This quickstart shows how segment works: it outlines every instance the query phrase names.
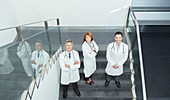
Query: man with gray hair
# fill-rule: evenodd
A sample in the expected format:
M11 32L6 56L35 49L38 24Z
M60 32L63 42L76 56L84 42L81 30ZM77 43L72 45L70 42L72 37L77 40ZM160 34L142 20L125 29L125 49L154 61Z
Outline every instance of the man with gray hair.
M66 40L65 45L66 50L61 53L59 58L59 62L61 69L61 83L63 86L63 98L65 99L67 96L67 92L69 84L71 83L73 84L73 88L76 94L80 97L81 95L78 89L78 87L77 83L80 79L79 72L80 64L79 53L77 51L73 50L72 51L73 45L73 44L72 40L68 39L70 40Z
M41 73L41 71L45 66L48 61L49 61L50 57L48 53L43 49L43 45L41 40L37 40L35 44L36 49L37 50L33 51L31 61L32 66L35 70L36 74L36 77L40 71Z

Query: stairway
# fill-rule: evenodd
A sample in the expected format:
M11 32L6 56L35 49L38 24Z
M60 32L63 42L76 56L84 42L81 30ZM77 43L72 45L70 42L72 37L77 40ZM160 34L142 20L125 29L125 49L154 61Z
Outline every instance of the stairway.
M82 37L84 33L84 31L80 30L79 31L75 30L75 31L70 33L66 32L61 33L63 41L64 44L64 42L67 36L68 37L72 39L76 41L74 48L76 50L78 50L80 56L81 62L81 66L79 70L81 79L78 82L79 89L81 93L81 97L78 97L75 93L73 89L72 85L70 85L68 91L68 95L66 99L65 100L132 100L132 95L131 88L132 86L130 76L131 78L131 74L129 66L130 63L128 59L124 65L124 73L120 77L121 88L117 88L117 87L114 80L112 79L108 87L106 87L104 86L106 74L105 76L105 70L107 62L106 59L106 48L110 41L112 41L113 34L114 32L112 31L117 31L118 29L115 30L113 29L109 30L99 30L101 31L95 30L90 30L93 34L95 38L95 42L96 40L98 44L100 49L96 58L97 65L97 69L94 74L92 78L93 79L95 83L93 85L89 85L85 83L84 79L83 68L83 55L81 50L81 46L78 41L80 41L78 37L76 40L74 39L75 37L73 36L79 37L80 36ZM59 100L64 100L63 98L63 89L61 84L60 89L60 95ZM105 33L105 37L108 39L102 40L101 40L104 34L102 33ZM105 44L100 44L103 42ZM77 46L76 44L77 42Z
M81 67L79 71L80 71L81 80L78 82L79 88L80 91L82 95L81 97L77 97L71 85L70 86L68 90L68 95L67 100L88 100L86 99L91 100L130 100L132 99L131 84L130 75L131 75L129 67L129 61L127 61L124 65L124 73L120 78L121 85L122 87L120 89L118 88L117 87L114 81L115 80L111 80L111 82L108 87L106 87L104 86L105 80L105 69L107 62L105 56L106 51L99 51L97 58L97 69L95 73L94 74L93 79L95 83L92 85L87 85L83 79L84 77L83 72L83 68L82 53L83 52L79 51L79 54L82 62ZM61 85L60 94L60 100L64 100L62 98L62 87Z
M25 72L22 66L21 61L16 54L16 49L18 45L17 43L16 45L14 45L9 48L8 47L9 58L14 68L14 71L9 74L0 74L0 100L19 100L20 97L24 90L26 90L30 84L32 80L31 81L31 77L28 77Z
M146 84L146 88L147 92L148 100L170 100L170 60L170 45L169 47L170 39L170 26L145 26L144 30L141 32L142 46L144 62L144 67Z

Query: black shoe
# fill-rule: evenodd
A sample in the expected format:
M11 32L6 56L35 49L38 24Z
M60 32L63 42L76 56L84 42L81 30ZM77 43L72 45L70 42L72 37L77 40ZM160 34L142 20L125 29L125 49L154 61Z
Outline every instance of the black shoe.
M116 84L118 88L121 88L121 85L119 81L115 81Z
M109 83L111 82L106 80L105 83L105 87L108 87Z
M80 91L78 89L74 89L74 90L78 97L79 96L80 98L81 94Z
M63 97L65 100L67 96L67 92L63 92Z

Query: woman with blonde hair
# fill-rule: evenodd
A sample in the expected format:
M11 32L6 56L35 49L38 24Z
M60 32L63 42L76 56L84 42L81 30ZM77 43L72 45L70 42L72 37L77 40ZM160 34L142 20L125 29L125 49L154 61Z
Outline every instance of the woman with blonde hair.
M84 35L82 48L84 59L84 68L85 80L87 84L92 85L94 83L92 79L92 76L96 69L96 58L95 58L99 50L99 48L93 39L93 36L91 32L86 32Z

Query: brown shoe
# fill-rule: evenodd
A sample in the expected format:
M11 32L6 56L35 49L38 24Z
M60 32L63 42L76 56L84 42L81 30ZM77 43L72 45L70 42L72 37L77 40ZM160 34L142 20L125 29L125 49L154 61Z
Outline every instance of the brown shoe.
M92 84L89 80L85 82L89 85L93 85Z

